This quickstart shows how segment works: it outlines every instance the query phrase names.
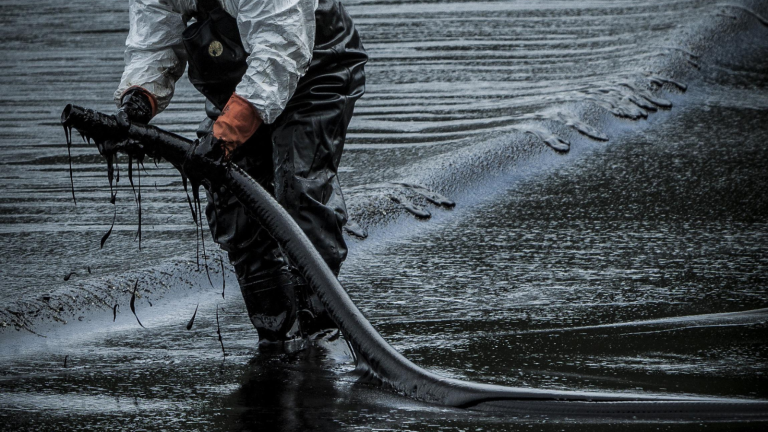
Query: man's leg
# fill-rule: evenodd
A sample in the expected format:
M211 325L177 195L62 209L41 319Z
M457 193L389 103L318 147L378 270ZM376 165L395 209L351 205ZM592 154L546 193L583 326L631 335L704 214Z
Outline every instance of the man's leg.
M333 272L337 275L347 254L347 249L343 236L343 227L347 220L346 209L337 174L348 125L351 119L356 100L363 94L365 80L363 70L367 57L351 20L337 1L322 1L317 12L318 32L312 61L307 73L300 81L296 91L282 114L271 127L272 161L274 168L274 195L308 237ZM308 322L299 316L307 334L333 324L307 286L301 288L299 301L307 305L313 319ZM333 29L330 33L324 35L320 29Z
M363 64L368 60L351 19L336 0L321 0L317 13L318 29L312 63L285 110L273 125L263 125L251 140L242 146L247 155L234 160L279 201L307 235L331 269L337 274L347 252L341 229L346 221L346 210L337 175L346 132L355 102L364 92ZM277 340L290 338L296 329L296 315L301 318L302 332L306 334L335 325L301 278L289 271L289 264L269 234L255 221L247 217L240 205L223 191L214 192L209 195L208 216L214 238L227 251L236 270L249 314L262 339Z
M240 203L225 189L208 190L208 202L206 213L213 238L227 253L235 269L250 319L257 330L261 341L273 341L289 339L296 335L298 309L295 297L296 276L290 273L285 259L277 244L263 227L256 221L248 216ZM242 153L234 155L233 161L251 175L263 187L272 194L272 169L268 127L244 144Z
M299 82L297 89L282 114L272 126L272 137L275 197L294 219L312 242L331 269L337 274L347 254L346 244L342 236L342 229L347 219L346 210L337 175L347 131L356 100L364 93L365 78L363 68L368 59L352 22L339 2L323 0L316 14L318 30L312 61L306 74Z

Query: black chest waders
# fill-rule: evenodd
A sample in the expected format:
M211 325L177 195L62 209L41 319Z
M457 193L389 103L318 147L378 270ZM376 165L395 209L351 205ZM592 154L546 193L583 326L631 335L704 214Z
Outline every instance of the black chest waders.
M320 0L316 14L316 33L312 61L283 112L272 124L263 124L254 135L233 154L232 161L242 168L272 194L303 230L334 273L338 273L348 251L341 231L348 218L337 175L347 129L356 100L364 93L364 66L367 56L351 19L337 0ZM262 341L286 340L335 325L301 278L291 270L291 265L270 235L259 223L248 217L239 202L225 189L213 185L206 190L208 201L206 213L213 238L227 252L236 272L249 315ZM213 123L247 70L247 56L234 18L221 8L216 0L198 0L197 20L183 32L183 41L189 58L189 81L207 98L206 109L209 118L200 125L198 136L211 132Z

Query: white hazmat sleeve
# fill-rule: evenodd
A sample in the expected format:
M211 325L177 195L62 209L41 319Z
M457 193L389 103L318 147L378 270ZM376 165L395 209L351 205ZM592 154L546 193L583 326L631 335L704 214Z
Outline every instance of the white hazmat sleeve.
M272 123L280 115L296 89L299 80L305 73L311 60L315 34L315 11L317 7L317 0L233 0L238 3L237 23L245 49L249 54L247 71L234 92L252 103L265 123Z
M142 86L156 97L158 114L167 107L173 95L176 81L181 77L185 69L186 63L182 39L182 33L185 28L181 13L174 11L169 0L129 0L130 31L126 41L125 60L125 69L119 86L114 96L116 103L120 105L120 98L124 91L133 86Z

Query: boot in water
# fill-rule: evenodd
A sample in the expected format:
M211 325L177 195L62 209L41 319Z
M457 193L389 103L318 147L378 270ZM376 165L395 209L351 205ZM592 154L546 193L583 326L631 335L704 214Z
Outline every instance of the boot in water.
M318 332L337 329L338 327L320 301L318 297L301 276L296 276L299 282L296 286L296 297L297 301L299 326L301 333L304 337L309 337L318 333Z
M264 275L254 275L246 281L241 281L240 286L250 319L259 334L259 343L285 341L301 337L297 316L298 310L295 293L297 284L293 275L287 271L279 271L281 272Z

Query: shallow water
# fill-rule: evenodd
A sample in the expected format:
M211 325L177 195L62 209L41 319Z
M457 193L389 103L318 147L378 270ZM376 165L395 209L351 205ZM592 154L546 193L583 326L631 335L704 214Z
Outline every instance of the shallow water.
M360 257L347 272L346 285L366 287L353 295L375 324L409 359L453 376L510 385L565 389L604 389L767 397L765 381L758 379L766 373L767 266L768 196L762 186L768 126L766 114L717 107L693 112L579 162L508 190L501 198L433 228L440 234L411 237ZM723 124L734 124L745 114L756 115L748 134ZM699 122L699 133L691 134L691 122ZM728 182L709 182L715 178L728 178Z
M768 296L765 292L767 191L755 180L765 175L757 162L768 155L763 143L768 136L766 117L748 133L707 119L733 120L746 113L730 108L710 107L708 111L694 111L576 163L511 188L500 199L465 210L461 217L437 221L422 234L383 244L350 260L342 282L381 334L408 358L446 376L500 384L574 390L644 391L659 394L766 398ZM160 429L249 430L272 426L279 430L354 430L368 428L391 430L509 430L510 426L544 428L549 420L559 428L594 430L604 428L642 429L649 424L576 423L561 419L507 417L432 407L352 382L351 359L343 344L289 354L254 350L255 336L236 298L223 305L221 326L228 355L224 361L215 336L214 310L201 310L191 333L183 328L195 305L184 301L178 307L189 311L181 320L163 312L148 320L149 305L140 302L137 310L148 330L139 330L129 312L120 313L117 329L82 336L60 335L30 346L21 344L6 352L1 402L12 425L66 429L122 427ZM739 192L751 197L752 206L721 190L722 185L700 183L719 169L739 173L732 180L745 182ZM664 198L651 188L639 192L630 185L640 182L681 193ZM695 423L654 424L662 429L700 430ZM688 133L692 119L700 119L702 136ZM678 202L677 196L694 196L695 205ZM554 216L546 204L554 201L562 212ZM715 217L710 210L733 207ZM714 157L728 163L708 164Z
M631 76L654 59L680 55L662 46L685 14L706 15L719 11L706 1L658 2L556 2L534 7L523 1L501 2L427 2L349 1L347 6L359 27L372 60L366 68L368 80L366 97L359 102L351 127L340 176L345 188L388 180L400 180L403 161L414 167L429 157L481 142L517 126L521 120L555 104L583 100L582 92ZM109 203L104 163L91 144L78 143L72 148L77 207L71 201L66 148L58 117L65 104L74 103L107 112L114 110L112 95L123 69L122 51L127 28L126 3L102 0L63 2L5 2L0 37L5 72L0 79L2 108L6 113L0 121L0 146L3 168L0 178L0 235L5 246L0 256L8 265L0 267L1 293L34 294L44 287L61 285L66 274L77 272L73 282L91 274L102 275L155 265L163 258L188 256L196 235L177 173L165 163L156 168L148 162L143 191L143 251L135 245L136 209L125 175L119 189L115 233L102 251L98 241L111 224L113 208ZM183 76L171 107L153 123L190 137L203 117L203 100Z
M462 178L474 188L444 185L458 204L452 211L432 209L432 220L418 221L405 214L371 233L369 240L351 240L352 253L342 272L342 283L372 323L393 346L421 366L450 377L536 388L752 398L766 398L768 193L765 189L768 129L767 66L746 54L765 49L768 29L743 9L717 7L711 2L550 2L538 7L522 2L443 2L410 4L359 1L348 3L371 52L368 93L356 111L342 175L346 188L404 178L435 160L500 139L513 140L521 123L552 107L584 100L585 92L625 79L660 59L698 73L684 96L668 84L663 95L676 105L639 122L621 119L605 124L608 144L571 135L572 152L558 157L543 145L525 155L517 169L485 180L482 174ZM0 429L297 430L563 430L701 430L698 422L644 423L494 415L429 406L354 382L350 355L341 341L288 353L259 350L231 276L223 301L216 273L214 289L198 274L182 285L161 260L194 257L194 229L179 182L170 169L147 167L153 186L142 193L147 217L142 251L133 243L135 210L124 188L116 230L103 252L97 243L111 219L104 167L91 146L74 147L78 207L69 200L66 152L56 121L59 108L71 100L104 110L120 71L121 32L94 32L122 27L124 5L96 1L93 20L59 23L53 15L72 14L72 6L35 6L43 12L32 18L25 4L7 4L2 37L7 58L1 103L16 113L1 119L0 151L4 157L0 186L2 261L0 295L6 302L54 289L71 270L77 272L63 287L108 276L119 287L143 273L142 290L168 281L155 274L170 274L172 288L165 298L147 295L137 300L137 314L148 329L140 329L124 300L113 324L111 308L81 309L68 325L41 326L47 339L6 330L0 355ZM157 123L190 136L201 111L199 99L185 82L170 110ZM686 25L711 16L751 27L745 36L713 42ZM686 33L708 45L724 44L718 55L699 58L674 49ZM50 40L19 29L26 21L47 20L60 31ZM707 430L761 428L755 424L709 423ZM227 357L224 361L216 335L216 307ZM192 331L184 329L197 304L201 305ZM57 78L41 74L51 65L62 72ZM98 67L86 71L77 65L97 59Z

